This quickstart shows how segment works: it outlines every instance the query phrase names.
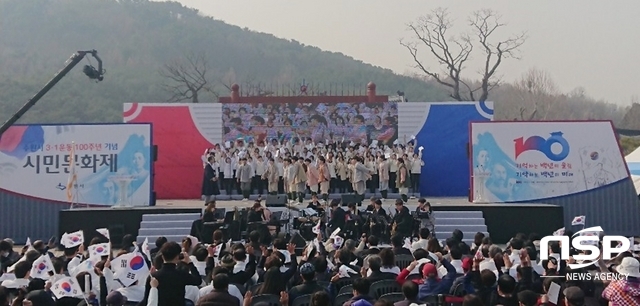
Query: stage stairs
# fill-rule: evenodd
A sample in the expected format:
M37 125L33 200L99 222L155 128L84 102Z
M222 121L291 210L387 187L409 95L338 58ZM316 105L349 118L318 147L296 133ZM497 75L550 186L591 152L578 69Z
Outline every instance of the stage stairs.
M190 234L192 223L200 217L200 213L178 213L176 214L144 214L141 221L137 240L138 243L142 243L147 237L151 248L153 249L156 239L161 236L167 237L168 241L174 241L180 243L184 237Z
M143 214L137 239L137 243L142 243L146 237L149 239L149 243L152 245L159 236L164 236L170 241L180 242L185 236L189 235L193 221L200 217L200 213L181 213L177 214ZM463 241L469 245L473 243L474 236L478 232L482 232L487 236L489 236L482 211L434 211L436 227L435 225L436 238L442 242L451 236L452 232L456 229L460 229L464 235Z
M473 244L474 237L477 232L481 232L485 234L485 236L489 236L483 213L482 211L434 211L435 223L435 237L443 243L447 238L451 237L452 232L456 229L458 229L462 231L464 235L463 241L469 245Z

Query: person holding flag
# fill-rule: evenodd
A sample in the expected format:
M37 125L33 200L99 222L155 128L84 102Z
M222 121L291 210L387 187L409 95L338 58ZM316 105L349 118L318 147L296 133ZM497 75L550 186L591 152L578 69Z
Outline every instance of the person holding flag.
M158 306L185 306L185 286L198 286L203 282L198 270L191 261L188 254L182 253L180 245L172 241L164 244L160 251L163 262L162 268L150 274L152 277L158 280ZM189 266L189 272L177 269L177 264L181 261ZM149 287L145 291L145 297L141 303L146 306L149 296ZM181 260L180 254L184 255Z

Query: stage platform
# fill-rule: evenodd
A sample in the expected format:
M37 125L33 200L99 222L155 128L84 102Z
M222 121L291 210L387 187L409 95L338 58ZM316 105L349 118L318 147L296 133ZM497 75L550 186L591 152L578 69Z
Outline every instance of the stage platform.
M429 198L428 200L435 211L481 211L484 218L487 230L495 243L505 243L518 232L529 233L535 232L541 235L549 235L557 229L563 227L563 207L555 205L519 203L517 204L473 204L468 202L466 198ZM202 200L158 200L156 206L133 207L95 208L78 208L71 210L62 210L59 214L59 234L81 230L85 231L87 240L96 235L95 228L109 228L111 232L112 242L116 245L120 243L123 235L131 234L137 237L141 222L144 214L171 214L200 213L204 207ZM217 206L229 210L236 207L240 209L250 207L253 202L237 200L217 201ZM407 205L410 210L415 210L417 203L417 199L410 199ZM383 204L386 209L393 207L394 200L387 200ZM286 210L286 208L272 207L272 211ZM438 220L436 220L436 231L438 231Z

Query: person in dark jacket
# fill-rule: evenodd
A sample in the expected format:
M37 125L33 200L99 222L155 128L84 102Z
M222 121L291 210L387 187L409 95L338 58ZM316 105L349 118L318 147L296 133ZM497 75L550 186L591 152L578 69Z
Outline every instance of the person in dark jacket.
M393 253L396 255L412 255L412 252L408 249L404 247L404 238L401 234L397 234L390 238L392 239L391 240Z
M319 285L315 279L315 267L310 263L306 263L301 266L299 271L303 281L303 283L294 287L290 289L288 293L289 297L289 305L292 305L296 298L305 295L312 294L316 292L326 290L323 286Z
M525 290L530 290L532 285L532 271L531 262L527 253L523 251L520 255L521 264L517 269L521 277L518 283L513 277L508 274L504 274L499 277L497 282L498 284L496 289L492 292L488 305L502 305L509 306L513 305L517 306L519 303L517 294ZM510 269L510 262L507 268Z
M401 301L394 303L394 306L408 306L414 303L420 305L424 303L422 302L417 299L418 293L418 286L419 285L414 282L410 281L406 281L402 286L402 292L405 299Z
M14 251L10 242L3 240L0 243L0 266L1 272L6 272L8 267L12 266L15 263L20 259L20 254Z
M213 279L213 291L199 298L195 306L240 306L240 302L237 298L228 293L228 288L230 281L229 277L225 274L217 274Z
M159 270L151 274L152 277L157 279L159 283L158 290L158 306L181 306L185 305L185 286L189 285L198 286L202 283L202 279L197 269L190 260L189 254L183 253L183 258L180 260L181 248L176 242L168 242L163 245L160 252L164 263ZM190 273L177 269L177 265L181 260L189 266ZM137 305L144 306L147 304L150 288L148 283L145 290L145 298Z
M369 290L371 286L370 281L364 278L358 278L354 280L352 285L353 289L353 297L349 300L343 304L344 306L359 305L372 305L375 303L375 299L369 295ZM339 275L337 274L333 279L332 277L332 282L339 280Z
M335 229L339 228L343 229L345 226L345 221L346 213L340 206L340 199L333 199L330 205L331 213L331 218L328 224L329 233L333 232Z
M413 223L414 221L408 208L404 206L403 200L397 199L395 205L396 212L394 216L392 225L395 225L395 234L404 237L411 237L413 229Z
M215 198L215 196L220 194L218 183L218 179L217 170L213 167L212 163L214 162L214 157L210 155L207 160L204 170L202 185L202 192L201 192L203 196L205 201L205 206L209 202Z

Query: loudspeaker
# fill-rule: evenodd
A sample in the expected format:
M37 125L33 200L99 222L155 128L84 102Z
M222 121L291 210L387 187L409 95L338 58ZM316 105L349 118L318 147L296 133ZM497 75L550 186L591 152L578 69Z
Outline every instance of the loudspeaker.
M361 197L360 195L352 194L342 194L341 197L341 204L342 206L346 206L351 203L357 203L361 202Z
M154 190L151 194L151 198L150 201L149 206L156 206L156 193Z
M287 199L286 195L267 195L266 198L266 206L269 207L285 207L287 203Z
M153 159L151 159L155 162L157 161L158 151L158 147L157 145L153 145L152 149Z

